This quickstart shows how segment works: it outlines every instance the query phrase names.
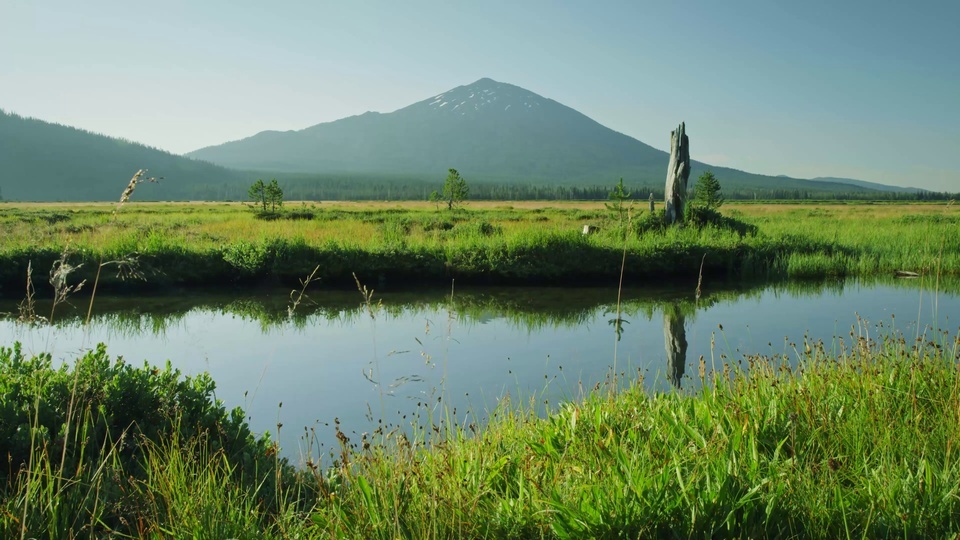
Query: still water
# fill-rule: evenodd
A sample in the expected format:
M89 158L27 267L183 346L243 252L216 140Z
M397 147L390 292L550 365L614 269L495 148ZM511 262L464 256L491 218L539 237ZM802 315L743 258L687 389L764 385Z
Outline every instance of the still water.
M708 367L758 354L795 356L794 343L823 340L828 350L853 334L874 336L892 329L909 337L959 329L960 299L956 287L936 291L929 283L895 281L869 282L848 281L811 284L793 283L703 291L699 300L689 288L642 288L623 291L618 312L616 289L506 288L375 292L368 303L359 291L314 290L290 314L290 290L112 298L98 295L91 324L82 325L83 299L74 310L59 307L51 326L18 325L11 316L0 320L0 346L20 341L28 353L50 352L56 361L69 361L103 341L110 353L134 364L170 362L187 375L207 371L217 383L217 396L228 408L243 406L253 430L278 435L284 454L296 462L309 452L334 445L334 418L351 438L374 430L379 422L405 426L418 412L422 421L443 403L454 409L460 422L481 419L504 398L531 400L539 407L574 398L607 379L615 368L628 383L641 377L649 391L697 391L699 357L704 356ZM0 312L16 312L16 301L0 301Z

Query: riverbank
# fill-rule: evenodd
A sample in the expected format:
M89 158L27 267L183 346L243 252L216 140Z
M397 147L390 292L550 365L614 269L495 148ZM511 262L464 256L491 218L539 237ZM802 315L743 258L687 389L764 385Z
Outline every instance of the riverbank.
M727 225L660 229L649 212L634 205L623 219L600 203L477 204L464 211L450 212L422 203L330 203L288 204L287 213L275 220L258 219L244 205L224 203L129 203L114 214L115 204L0 204L0 296L23 297L28 264L39 278L66 254L71 280L93 282L100 271L98 287L122 291L267 283L296 284L318 267L316 278L329 287L353 287L354 275L370 285L445 284L574 285L618 283L622 263L625 284L695 279L700 275L728 279L811 278L882 275L902 271L924 274L960 275L960 209L955 205L796 205L728 204L722 208ZM585 224L599 228L595 234L582 235Z
M31 436L4 438L26 457L27 469L4 482L0 515L5 536L126 534L130 536L300 538L562 538L678 535L720 537L943 537L960 531L960 435L955 428L960 422L960 335L935 331L903 337L892 328L879 340L855 332L843 343L799 342L788 357L748 357L724 366L722 357L699 362L701 392L648 395L640 383L616 394L602 387L540 419L523 403L503 404L486 424L453 424L449 413L437 412L409 436L393 431L350 438L345 425L340 450L296 471L281 465L270 442L253 440L241 418L213 405L210 380L186 383L168 369L124 368L98 350L82 362L83 370L54 373L40 361L0 351L5 430L24 423ZM138 424L153 429L142 436L128 429L129 415L159 409L156 399L170 410L176 437L160 416ZM71 429L59 437L42 423L56 425L80 411Z

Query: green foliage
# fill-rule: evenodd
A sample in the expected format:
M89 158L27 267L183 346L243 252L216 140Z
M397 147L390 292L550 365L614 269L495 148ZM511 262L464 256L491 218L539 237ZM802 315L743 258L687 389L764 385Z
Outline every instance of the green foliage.
M711 171L705 171L699 178L695 187L695 196L694 203L709 210L715 210L724 204L724 197L721 193L721 187L719 182Z
M652 213L635 209L628 233L602 222L600 233L577 239L586 221L610 215L599 203L589 208L561 203L539 208L478 207L469 213L437 212L419 205L326 205L312 209L313 220L261 222L241 205L148 204L126 209L103 227L113 205L36 208L6 204L0 214L0 295L22 297L27 264L32 261L35 277L46 273L68 242L75 250L69 264L79 267L72 277L77 281L95 279L97 260L114 260L132 252L140 253L147 282L122 281L112 271L101 276L100 287L116 290L211 285L271 279L294 285L319 263L324 284L352 285L352 273L389 277L392 283L442 283L452 278L504 284L606 282L617 279L626 241L628 264L624 277L627 284L653 277L698 275L702 255L708 253L703 275L731 277L846 275L870 276L902 270L960 276L960 236L955 234L957 208L943 205L806 205L798 207L774 205L738 205L729 217L693 204L684 227L664 231L661 208ZM560 238L567 256L542 265L522 257L540 257L539 244L547 238ZM51 294L44 278L36 285L39 298ZM388 221L403 223L402 230L379 227ZM485 223L466 235L468 222Z
M460 224L454 227L452 231L456 236L463 237L489 237L503 234L503 230L501 226L494 225L487 221L481 220L473 220Z
M261 178L259 179L251 185L248 191L248 199L253 202L255 206L259 207L261 212L266 212L268 205L268 198L266 185Z
M723 216L713 208L707 206L693 205L689 205L685 217L685 223L690 226L700 229L711 227L715 229L731 231L736 232L739 236L743 237L749 234L754 236L759 230L757 226L747 223L740 219Z
M280 478L292 478L293 472L285 461L272 456L276 449L268 439L254 437L240 408L228 412L214 396L214 383L207 374L185 378L168 363L163 368L130 366L120 358L111 360L102 344L70 365L54 368L50 355L26 356L18 343L11 349L0 347L0 452L8 463L0 469L0 525L3 537L35 536L71 537L83 530L90 537L103 537L108 530L134 532L144 518L163 520L167 509L195 507L198 494L187 484L194 476L156 468L171 464L163 458L175 458L216 474L217 490L209 491L203 504L215 504L214 491L233 500L261 501L260 511L279 511ZM163 482L178 484L185 502L172 505L155 492ZM206 468L219 462L221 468Z
M960 419L959 375L954 365L960 337L940 335L941 343L909 345L901 335L886 335L879 342L855 336L855 343L841 344L835 356L822 343L806 343L796 354L802 370L794 373L789 356L749 357L749 373L734 364L703 369L698 392L649 395L640 384L614 396L603 390L554 409L549 417L541 420L521 406L502 405L474 435L474 425L425 426L398 445L345 450L342 459L351 463L350 480L331 484L333 504L318 506L311 517L328 537L404 538L488 537L555 538L740 538L941 538L960 530L960 455L952 451L960 442L956 427Z
M443 201L443 197L438 191L434 190L430 194L428 198L430 202L435 204L438 211L440 205Z
M626 212L625 203L631 198L631 193L626 191L623 182L623 178L621 177L618 183L610 193L608 198L615 202L606 204L607 208L613 211L617 214L619 226L622 230L625 224Z
M663 232L666 228L665 210L663 208L652 211L642 212L635 218L633 227L636 234L640 236L650 232Z
M282 207L284 194L278 183L277 179L273 178L265 187L265 198L270 207L270 212L275 212Z
M270 247L265 241L255 242L240 240L222 247L222 256L224 260L239 272L241 276L247 277L264 274L272 258Z
M258 208L258 215L266 219L274 219L278 217L277 212L282 206L284 193L277 180L273 178L269 183L265 183L262 179L259 179L252 184L248 190L248 199L253 202L255 207Z
M456 169L448 169L448 175L444 182L443 193L443 199L446 201L448 210L452 210L462 205L465 200L469 197L469 188L465 180Z

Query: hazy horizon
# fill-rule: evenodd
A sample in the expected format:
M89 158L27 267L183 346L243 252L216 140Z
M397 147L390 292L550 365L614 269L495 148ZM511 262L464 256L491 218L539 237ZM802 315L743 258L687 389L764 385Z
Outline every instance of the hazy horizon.
M431 2L340 4L328 2L127 4L110 0L91 4L0 0L0 49L10 53L0 61L0 109L134 141L179 154L268 131L298 129L370 111L389 112L484 77L516 85L573 108L606 126L666 151L669 130L686 121L694 160L756 173L800 178L842 177L943 191L960 190L960 64L953 57L960 44L952 25L960 16L960 4L928 1L922 6L865 2L785 4L756 2L672 4L615 2L599 8L586 3L560 6L544 1L458 5Z

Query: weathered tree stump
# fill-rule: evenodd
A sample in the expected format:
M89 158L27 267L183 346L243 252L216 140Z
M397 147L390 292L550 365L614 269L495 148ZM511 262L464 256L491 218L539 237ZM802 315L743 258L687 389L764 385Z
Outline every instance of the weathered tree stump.
M683 219L687 186L690 170L690 163L689 142L685 132L685 124L681 123L677 129L671 132L671 151L666 180L665 193L665 219L667 224L673 224Z
M655 210L655 202L654 195L651 191L649 198L649 210L652 214Z

